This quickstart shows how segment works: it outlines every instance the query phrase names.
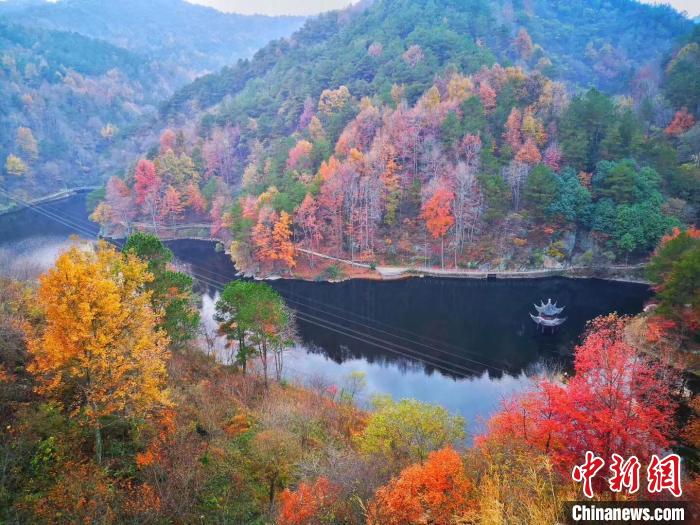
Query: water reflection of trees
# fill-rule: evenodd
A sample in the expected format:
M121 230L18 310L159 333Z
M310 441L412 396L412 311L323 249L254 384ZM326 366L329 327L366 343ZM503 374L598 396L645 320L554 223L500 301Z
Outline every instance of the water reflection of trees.
M570 366L572 350L589 319L614 310L625 313L637 313L649 292L643 287L620 283L563 279L516 280L500 281L432 279L425 278L391 282L353 281L333 283L280 280L271 283L298 314L299 336L303 345L310 352L323 355L337 363L360 358L369 363L396 367L400 370L421 370L427 374L439 373L452 378L480 376L486 371L490 377L499 378L504 374L531 373L536 365L543 362L555 367ZM218 286L236 277L236 271L227 255L213 250L212 243L197 241L175 241L168 244L179 260L204 277L199 284L199 291L213 296ZM538 334L528 315L533 303L551 297L567 306L568 322L555 336L543 336Z
M410 281L390 282L352 281L338 284L279 281L273 284L299 313L300 336L310 351L323 354L339 364L350 359L363 359L370 363L385 364L401 367L418 367L430 374L437 372L452 377L476 376L488 372L490 377L499 378L504 374L531 373L533 365L544 363L550 368L565 369L570 366L572 350L589 319L612 310L631 313L638 312L648 292L645 288L621 283L559 279L502 281L496 282L461 280L415 279ZM560 303L570 306L568 324L554 336L539 336L527 314L533 302L542 297L560 297Z
M439 352L429 351L424 348L409 345L402 341L401 349L386 344L382 346L390 346L395 352L323 328L298 319L299 331L305 349L311 353L322 355L339 364L353 360L363 360L372 365L389 366L394 367L403 373L420 370L427 375L437 373L456 379L466 377L481 376L484 372L488 372L490 377L500 378L504 372L493 367L480 365L451 357L447 359L445 355ZM506 370L505 372L517 375L523 368L515 370ZM446 360L442 364L436 360Z

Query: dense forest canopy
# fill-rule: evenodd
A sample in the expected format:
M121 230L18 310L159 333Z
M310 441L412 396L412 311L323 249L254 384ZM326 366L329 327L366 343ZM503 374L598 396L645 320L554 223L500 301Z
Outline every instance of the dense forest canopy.
M314 267L312 251L367 263L406 266L494 267L507 268L605 265L642 260L671 228L694 222L698 212L697 117L697 33L690 22L669 8L644 6L635 2L516 2L382 1L354 6L313 19L288 39L272 42L250 59L186 86L161 107L162 140L121 178L109 181L107 199L94 218L118 235L135 227L211 221L211 235L226 241L239 268L256 273L293 271L298 262ZM642 54L638 41L650 43ZM592 16L594 7L606 17Z
M137 54L101 41L73 33L28 28L0 23L0 83L4 95L0 101L0 123L5 131L0 138L0 155L4 161L8 158L18 159L16 168L3 170L3 185L25 191L27 196L40 195L54 189L97 182L98 159L109 147L120 129L127 129L140 115L151 112L157 101L169 93L173 78Z
M100 40L86 37L77 33L58 31L43 31L20 26L3 24L0 35L3 50L14 51L31 50L42 63L46 62L46 69L34 77L27 78L36 87L43 81L54 83L61 81L60 70L63 68L73 70L81 75L96 76L104 74L111 69L116 68L131 76L137 76L144 62L144 57ZM31 57L24 57L19 54L16 66L25 71Z
M202 79L179 92L163 109L164 117L172 117L192 103L204 108L213 105L229 94L245 108L245 101L253 90L263 87L275 109L298 110L306 96L318 97L323 88L345 85L358 96L381 94L387 99L392 83L406 83L410 102L414 101L429 85L433 76L449 64L471 74L482 66L498 62L505 66L521 61L541 70L555 79L583 87L593 86L617 92L627 92L629 80L646 65L653 65L667 52L675 39L691 30L692 24L670 8L645 5L629 0L610 2L557 2L546 0L523 2L473 0L453 2L448 0L379 0L368 6L362 2L345 11L327 14L311 20L286 43L273 43L256 54L254 59ZM411 68L400 56L413 45L420 45L425 59ZM241 89L251 73L265 82L250 82L249 90ZM522 42L516 39L521 29L525 30ZM373 44L373 54L366 53Z

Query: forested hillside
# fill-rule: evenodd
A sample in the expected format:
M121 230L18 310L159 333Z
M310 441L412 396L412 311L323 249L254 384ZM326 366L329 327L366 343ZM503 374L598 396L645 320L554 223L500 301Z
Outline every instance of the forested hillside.
M379 0L367 8L367 2L360 2L350 9L325 15L310 21L288 43L274 43L257 53L254 60L201 79L180 91L163 109L164 117L172 118L192 104L207 107L219 102L227 95L235 97L230 106L231 118L266 115L271 118L281 109L279 124L291 124L299 113L305 97L317 98L324 88L345 85L358 97L380 95L388 101L392 83L407 84L409 102L413 102L429 87L434 75L450 64L469 74L483 65L521 65L541 71L554 79L583 87L594 86L618 93L628 91L630 81L647 66L654 67L676 38L690 30L693 24L668 7L654 7L629 0L614 2L595 1L556 2L551 0L490 2L485 0L449 1ZM413 45L420 46L420 56L411 56Z
M55 3L43 2L18 3L14 2L0 3L0 15L16 23L49 29L75 32L111 43L119 47L136 52L150 60L156 60L178 74L181 81L190 80L203 73L215 71L227 65L235 64L238 59L249 57L271 40L289 35L303 23L303 17L289 17L248 16L222 13L213 9L181 1L157 0L124 0L117 2L105 0L63 0Z
M0 125L4 131L0 137L0 157L3 162L3 188L22 191L27 196L40 195L59 188L99 182L99 157L108 149L119 133L143 115L153 111L154 105L172 89L172 77L138 55L110 44L73 33L24 28L19 26L0 24L0 88L4 94L0 101Z
M216 363L206 338L197 336L198 314L190 277L172 269L173 254L154 235L134 234L120 253L104 242L80 244L66 251L36 284L0 278L0 443L0 519L8 523L165 523L215 523L296 525L499 524L551 525L565 520L565 502L582 497L582 484L571 483L571 471L590 450L612 451L652 466L658 454L683 453L683 471L661 491L646 483L624 489L625 502L664 501L682 495L693 524L698 514L699 397L678 394L688 390L672 366L685 366L678 347L693 348L699 325L697 278L700 253L700 232L692 230L665 238L650 268L650 278L664 290L657 296L658 308L630 319L612 314L592 320L573 354L575 373L535 377L527 390L510 394L483 425L449 412L446 408L416 400L374 396L370 406L363 400L369 385L362 371L331 381L315 374L297 382L282 374L285 352L297 352L294 311L269 284L240 279L226 284L215 307L219 331L230 343L231 365ZM595 505L610 502L609 475L602 470L591 477ZM469 444L464 426L478 431Z
M229 15L183 2L107 2L87 0L71 0L59 3L10 1L0 3L0 89L3 94L0 101L0 184L23 199L41 196L63 188L104 182L105 175L118 170L141 152L140 140L152 140L157 134L148 131L150 124L140 126L141 134L128 143L122 139L132 136L137 122L148 122L156 113L157 106L178 88L198 75L248 56L271 39L291 33L301 22L300 18L283 17L279 18Z
M386 0L325 15L310 21L287 41L276 41L236 67L203 78L180 91L160 111L170 122L158 146L107 187L107 198L94 217L115 235L148 224L156 230L186 222L212 222L211 234L226 241L239 268L257 273L297 271L309 277L318 272L313 252L380 265L513 269L629 263L644 258L671 228L696 221L699 181L697 160L697 35L688 21L670 9L623 2L598 6L609 15L599 22L586 3L510 3ZM637 42L647 41L649 53L641 54Z

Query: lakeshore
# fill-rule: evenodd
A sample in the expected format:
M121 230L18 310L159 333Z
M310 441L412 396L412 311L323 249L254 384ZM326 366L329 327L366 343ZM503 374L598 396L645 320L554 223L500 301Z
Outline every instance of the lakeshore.
M449 268L403 265L386 265L355 261L297 247L297 252L306 255L310 259L317 259L320 265L312 267L305 265L296 269L290 274L272 273L265 275L255 272L248 272L238 269L240 276L262 280L295 279L299 280L339 282L351 279L359 279L387 281L426 277L458 279L533 279L555 277L564 277L578 279L598 279L639 284L649 284L644 275L646 263L628 265L584 266L563 265L555 268L534 268L512 269L486 268L481 269ZM156 231L151 224L138 223L131 226L136 230L155 233L164 241L190 240L211 242L221 244L226 254L230 255L229 249L224 245L222 240L211 236L209 232L211 225L202 223L167 226L159 226ZM322 278L321 276L328 267L337 265L344 270L336 277ZM105 235L105 238L117 241L122 238Z

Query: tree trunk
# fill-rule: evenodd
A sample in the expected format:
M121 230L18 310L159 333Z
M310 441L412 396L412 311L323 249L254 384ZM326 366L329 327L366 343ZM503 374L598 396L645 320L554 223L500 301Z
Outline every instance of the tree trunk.
M456 240L455 242L454 253L454 268L457 269L457 258L458 244L459 244Z
M156 218L156 206L155 202L151 202L150 205L151 216L153 224L153 227L156 235L158 235L157 221Z
M101 465L102 459L103 447L100 424L98 420L95 424L94 430L95 446L95 458L97 463Z
M273 475L270 480L269 491L269 510L271 513L273 509L274 499L275 491L274 493L275 484L277 477L277 475Z
M282 378L283 366L283 349L276 349L273 351L275 366L275 376L277 382L281 382Z
M441 267L443 271L444 269L444 235L441 239Z
M247 358L245 345L244 340L244 335L239 334L239 359L242 365L242 371L244 376L246 375L247 363Z
M263 339L262 344L262 361L263 367L264 383L266 390L268 387L268 379L267 348L267 344L265 339Z
M427 230L424 234L424 267L428 268L428 256L427 237Z

